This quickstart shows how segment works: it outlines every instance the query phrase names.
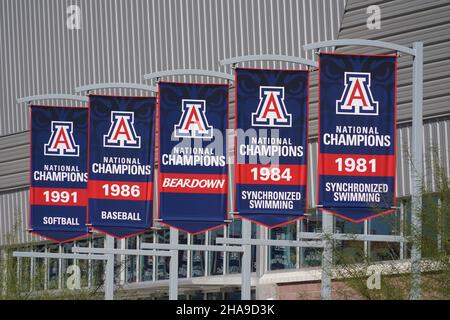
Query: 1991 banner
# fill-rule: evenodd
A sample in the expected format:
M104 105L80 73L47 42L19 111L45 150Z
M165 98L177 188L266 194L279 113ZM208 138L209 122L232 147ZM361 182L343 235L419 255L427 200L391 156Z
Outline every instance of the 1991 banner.
M30 216L29 221L32 232L57 242L65 242L88 235L86 224L87 187L87 142L88 138L87 121L88 112L86 108L38 106L34 104L31 108L31 137Z
M396 114L396 55L358 55L321 53L320 58L320 73L319 158L318 204L325 210L352 221L357 222L382 214L392 212L395 205L395 182L396 160L395 154Z
M307 204L307 154L308 98L308 71L300 70L266 70L237 68L236 73L236 126L237 130L235 179L236 187L236 210L240 216L272 228L291 222L303 217Z
M152 97L129 97L90 95L89 100L89 176L88 187L89 203L88 208L89 218L92 228L119 238L127 237L144 232L150 228L152 224L154 155L154 116L156 100Z

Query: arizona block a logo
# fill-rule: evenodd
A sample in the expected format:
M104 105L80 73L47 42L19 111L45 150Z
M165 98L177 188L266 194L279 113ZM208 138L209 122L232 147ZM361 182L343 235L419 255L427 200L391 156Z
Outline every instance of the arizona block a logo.
M213 137L213 127L209 125L205 114L206 108L206 100L200 100L182 99L182 114L179 123L174 126L174 136L178 138L204 138L209 139Z
M73 135L73 122L61 121L51 121L51 135L48 143L44 145L44 155L51 156L68 156L79 157L79 145L76 145Z
M286 108L284 101L284 87L260 86L260 101L256 112L252 114L252 126L275 127L292 127L292 118L291 114L288 114Z
M108 134L104 135L104 147L129 148L140 148L141 142L141 137L137 136L134 126L134 112L122 111L111 111L111 125Z
M345 72L344 77L345 88L341 99L336 101L336 114L362 115L378 115L378 102L374 101L370 87L371 73L353 72Z

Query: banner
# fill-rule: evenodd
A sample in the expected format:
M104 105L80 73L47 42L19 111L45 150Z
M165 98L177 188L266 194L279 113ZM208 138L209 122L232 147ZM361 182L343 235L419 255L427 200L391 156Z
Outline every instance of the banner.
M29 226L33 233L57 242L65 242L86 236L88 232L86 225L87 183L87 143L88 139L87 128L88 108L70 107L56 107L32 105L30 109L31 115L30 138L31 144L30 189L29 193L30 197Z
M319 118L319 149L318 204L323 206L323 209L351 221L357 222L372 218L376 216L394 211L395 201L396 149L396 55L358 55L321 53L320 57L319 78L320 87Z
M222 226L227 216L227 156L226 132L228 125L228 85L214 84L196 84L159 82L159 108L160 148L159 185L160 191L159 216L163 223L190 233L197 233Z
M92 228L101 232L120 238L129 237L146 231L152 226L153 212L153 182L154 160L154 113L156 101L154 97L130 97L89 95L89 153L88 210L89 222Z
M307 146L308 124L308 71L298 70L277 70L247 69L237 68L236 73L236 126L237 130L235 178L236 190L235 207L240 216L270 228L277 227L304 217L305 210L307 205Z

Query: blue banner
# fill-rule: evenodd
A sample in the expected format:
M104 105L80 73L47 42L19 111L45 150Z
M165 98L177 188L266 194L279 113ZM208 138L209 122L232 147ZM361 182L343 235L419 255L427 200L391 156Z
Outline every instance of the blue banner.
M228 85L214 84L196 84L159 82L159 126L160 130L159 181L159 215L162 223L193 234L222 226L227 216L227 155L226 131L228 126Z
M153 212L153 183L154 161L154 119L156 99L152 97L130 97L89 95L89 152L88 215L91 228L118 238L129 237L146 231L152 226Z
M386 213L393 212L392 208L395 204L396 142L396 55L371 55L333 54L321 53L320 58L319 77L320 91L319 133L318 204L323 206L323 210L327 211L351 221L358 222Z
M277 70L249 69L237 68L236 73L236 125L237 131L235 177L236 190L235 207L240 216L270 228L277 227L304 217L307 204L307 162L308 108L308 71L300 70Z
M31 105L31 126L30 130L31 152L30 181L30 202L29 223L30 229L33 233L57 242L65 242L86 236L88 232L86 225L87 183L87 150L88 132L87 123L88 113L87 108L58 107Z

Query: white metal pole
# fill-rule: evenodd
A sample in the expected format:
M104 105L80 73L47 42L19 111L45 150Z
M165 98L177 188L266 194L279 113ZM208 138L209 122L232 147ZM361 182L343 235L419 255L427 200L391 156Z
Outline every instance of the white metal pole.
M324 234L324 248L322 253L321 288L321 299L326 300L331 300L331 293L332 289L331 284L332 279L331 275L332 269L332 244L333 222L333 218L331 214L326 212L322 210L322 231Z
M169 269L169 300L178 300L178 250L170 250L171 253ZM174 228L170 228L170 245L178 245L179 234L178 230Z
M108 254L108 258L106 262L105 279L105 300L113 300L114 298L114 254ZM105 248L109 249L113 249L114 247L114 239L112 236L106 235L105 240Z
M412 167L411 196L411 215L412 233L413 241L411 251L411 267L412 279L410 297L413 301L421 298L421 272L420 268L421 252L421 248L422 222L420 217L422 209L422 190L423 168L423 105L423 42L414 42L413 47L415 54L413 61L413 77L412 100L412 151L411 149L413 169Z
M252 272L251 263L251 245L244 244L243 247L242 261L241 272L242 277L241 292L241 300L251 300L251 270ZM246 219L242 219L242 239L251 239L251 221Z

